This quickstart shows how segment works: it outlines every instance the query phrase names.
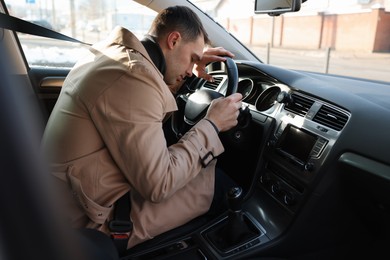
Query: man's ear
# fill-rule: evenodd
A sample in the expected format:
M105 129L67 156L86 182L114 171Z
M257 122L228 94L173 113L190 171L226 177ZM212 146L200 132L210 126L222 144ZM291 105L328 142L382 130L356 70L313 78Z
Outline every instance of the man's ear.
M175 45L179 42L180 42L181 38L181 36L179 32L178 31L174 31L170 33L169 32L167 39L167 45L169 49L173 49Z

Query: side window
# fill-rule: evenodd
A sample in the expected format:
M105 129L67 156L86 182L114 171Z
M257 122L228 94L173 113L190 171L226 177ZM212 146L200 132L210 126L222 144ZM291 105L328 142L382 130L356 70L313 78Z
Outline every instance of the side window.
M117 0L113 1L97 0L72 0L54 1L32 0L5 0L10 15L17 17L61 33L86 43L92 44L105 38L115 26L119 25L128 29L140 38L146 33L150 25L156 14L148 9L130 0ZM89 46L87 45L60 40L51 39L22 33L17 33L27 61L30 67L37 67L70 68L75 64L77 60L85 54Z

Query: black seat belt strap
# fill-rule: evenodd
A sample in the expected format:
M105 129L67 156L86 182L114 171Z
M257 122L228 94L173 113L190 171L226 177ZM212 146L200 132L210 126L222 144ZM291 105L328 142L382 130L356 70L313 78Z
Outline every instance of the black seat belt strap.
M120 198L115 202L114 207L114 212L113 219L109 223L109 228L111 232L111 237L114 243L117 248L120 255L122 255L126 252L129 236L133 228L133 224L130 218L131 206L130 196L130 192L127 192Z
M55 39L73 42L90 45L90 44L80 41L76 39L46 28L30 22L25 21L16 17L4 13L0 13L0 28L2 28L23 33Z

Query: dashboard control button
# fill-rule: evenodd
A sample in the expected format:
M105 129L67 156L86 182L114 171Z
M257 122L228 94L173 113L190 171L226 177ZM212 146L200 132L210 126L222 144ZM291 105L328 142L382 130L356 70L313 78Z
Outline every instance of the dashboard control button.
M304 167L305 170L308 171L313 171L314 169L314 164L309 162L310 163L306 163Z
M294 195L295 194L293 194L290 192L286 192L283 197L283 202L287 205L294 205L296 203L296 199Z
M272 193L276 194L280 192L280 185L278 183L274 183L271 185L271 189Z

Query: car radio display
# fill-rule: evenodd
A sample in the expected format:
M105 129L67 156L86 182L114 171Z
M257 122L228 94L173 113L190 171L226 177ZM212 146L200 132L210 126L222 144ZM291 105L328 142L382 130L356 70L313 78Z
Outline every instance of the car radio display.
M292 159L297 160L302 164L306 163L310 155L310 153L317 140L316 136L304 130L295 127L291 125L287 125L279 141L277 146L277 150L281 152L282 154L286 155Z

